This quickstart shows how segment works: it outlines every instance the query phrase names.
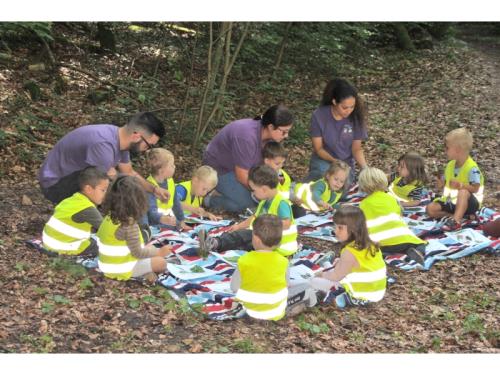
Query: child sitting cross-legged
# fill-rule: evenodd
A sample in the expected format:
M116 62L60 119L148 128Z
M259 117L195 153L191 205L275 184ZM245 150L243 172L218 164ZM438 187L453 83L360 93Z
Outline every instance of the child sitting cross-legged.
M174 155L168 150L161 148L154 148L148 152L148 163L150 170L150 174L146 180L156 187L160 187L167 190L170 193L168 201L164 202L159 199L152 193L148 193L149 208L146 215L140 220L142 224L166 226L167 227L173 227L179 229L191 229L184 222L185 219L178 194L176 192L173 176L175 172L175 162Z
M328 271L322 272L318 277L311 279L311 286L315 289L328 293L333 293L328 297L335 297L335 301L338 307L342 308L348 305L363 305L367 302L378 302L383 298L386 288L386 267L380 249L369 237L364 214L359 208L354 206L344 205L335 212L333 219L335 226L335 234L337 238L344 246L339 257L333 263L334 268Z
M298 250L297 239L297 229L294 220L291 207L290 202L279 194L277 189L278 181L278 177L275 171L267 165L261 165L250 170L249 175L249 185L255 196L260 202L254 214L242 222L234 225L230 228L230 231L223 234L219 237L207 237L206 231L202 230L199 232L200 242L200 254L206 254L211 251L218 252L228 250L252 250L252 222L259 216L266 213L278 216L283 221L283 232L281 243L276 251L285 256L291 256Z
M269 166L278 173L278 191L284 198L289 199L290 197L290 190L292 181L290 175L282 168L285 162L287 157L287 153L285 149L281 143L273 141L268 141L264 146L262 152L264 164Z
M385 255L396 253L404 253L411 259L422 265L424 264L425 246L426 242L416 236L409 228L402 217L401 207L396 199L385 191L388 186L387 177L384 172L379 169L371 167L367 167L362 170L358 178L359 190L368 194L361 202L359 206L365 216L370 239L377 244Z
M398 163L397 173L391 175L391 182L388 189L389 193L397 199L403 207L418 205L423 198L426 192L425 185L427 181L427 177L425 169L425 162L422 156L415 152L408 152L399 158Z
M340 199L344 193L343 189L350 172L350 167L344 162L340 160L334 160L325 174L323 178L313 182L292 184L291 193L291 199L293 203L305 209L317 212L321 211L332 210L334 206Z
M147 195L135 176L121 175L113 182L103 203L103 213L106 215L97 233L99 250L98 263L99 268L106 277L119 280L126 280L132 277L145 276L149 274L163 272L166 268L166 262L165 257L171 253L172 246L166 245L159 249L153 246L144 246L144 240L138 222L147 210Z
M214 190L218 182L218 178L216 170L209 166L205 166L198 167L193 174L191 180L184 181L176 185L176 195L178 196L185 214L193 213L203 217L207 217L211 220L219 220L222 218L206 211L203 206L204 197L212 191Z
M449 217L441 228L446 231L451 231L460 229L462 220L465 215L473 215L480 207L482 202L484 191L484 178L478 166L469 154L472 148L473 140L471 133L466 128L459 128L451 131L447 134L445 139L446 145L446 153L449 160L445 170L444 180L438 180L438 188L444 188L442 197L437 199L426 207L427 214L433 218Z
M237 268L233 274L231 281L231 288L236 294L236 299L241 301L248 315L256 319L273 320L280 320L285 314L294 315L306 308L316 305L316 295L306 282L295 286L289 286L288 271L289 263L287 259L274 250L280 243L282 235L282 221L275 215L264 214L257 217L253 223L252 242L255 251L249 252L238 259Z
M109 185L109 178L107 174L94 167L89 167L80 172L78 179L79 183L80 191L65 199L56 206L54 213L45 226L43 232L43 245L45 249L58 254L88 256L97 256L97 245L95 240L91 236L91 232L96 232L101 224L102 217L96 206L101 204L103 200Z

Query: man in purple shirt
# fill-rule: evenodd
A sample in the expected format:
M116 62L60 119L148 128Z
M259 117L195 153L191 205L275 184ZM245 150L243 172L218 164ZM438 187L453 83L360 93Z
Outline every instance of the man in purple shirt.
M151 112L142 112L131 117L124 127L107 124L81 126L65 135L48 154L39 171L38 177L43 195L55 204L72 195L79 190L78 183L78 178L80 171L90 166L96 167L102 171L107 173L110 178L114 178L118 172L137 177L146 191L153 193L160 199L168 200L168 191L154 186L148 182L133 169L130 160L130 152L139 153L151 148L166 134L162 122Z
M222 208L230 212L240 212L246 208L255 207L257 203L252 198L248 183L248 173L251 168L262 164L262 145L271 140L279 142L287 138L293 123L293 115L284 105L273 105L263 115L253 119L243 119L234 121L221 129L208 145L203 156L203 164L213 167L218 172L218 184L216 188L217 193L205 198L204 203L211 208Z

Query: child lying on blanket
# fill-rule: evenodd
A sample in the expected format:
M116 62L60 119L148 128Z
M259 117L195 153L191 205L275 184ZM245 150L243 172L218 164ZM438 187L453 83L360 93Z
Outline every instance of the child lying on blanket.
M377 245L370 240L367 229L366 220L362 211L357 207L344 205L339 208L334 215L333 219L335 223L335 236L345 245L340 254L340 258L336 259L333 264L334 268L328 271L322 272L319 276L311 280L311 286L326 293L333 293L338 307L342 308L348 305L362 305L368 302L378 302L383 298L386 288L386 267L380 250Z
M252 244L255 250L242 256L238 260L237 268L234 273L231 280L231 288L236 294L236 298L241 301L248 315L256 319L275 320L281 319L285 314L294 315L304 309L306 305L310 307L316 305L316 296L313 290L307 284L303 284L288 288L288 269L289 263L287 259L274 250L281 242L283 222L276 216L265 214L257 217L253 224Z
M269 166L278 173L278 178L279 182L277 188L279 193L283 198L288 199L290 198L291 179L287 172L283 169L283 165L285 162L287 157L287 153L285 149L282 144L274 141L269 141L264 145L262 153L264 164Z
M200 254L207 254L211 251L240 250L252 250L252 224L255 219L261 215L266 213L278 216L282 221L283 225L283 229L281 242L277 250L281 255L290 256L294 254L298 249L297 238L297 228L296 228L290 202L279 194L277 189L278 181L278 177L275 171L267 165L261 165L250 170L249 175L249 185L255 196L260 202L255 213L244 221L232 226L229 232L225 233L218 238L206 236L206 231L202 230L199 232L200 242Z
M153 272L157 273L165 271L166 267L165 257L171 253L172 247L167 245L158 249L153 246L144 247L144 242L138 221L146 213L147 207L147 200L146 193L135 177L121 175L112 184L103 203L103 213L106 215L97 233L99 250L98 261L98 267L106 277L119 280L126 280L132 277L144 276Z
M223 219L220 217L212 214L208 212L202 207L204 198L207 194L214 190L218 182L217 172L211 166L200 166L193 174L191 180L178 183L175 189L176 193L180 200L182 209L183 209L185 214L193 213L203 217L207 217L211 220L215 221Z
M316 181L308 183L300 183L292 184L291 191L291 201L302 208L316 212L321 211L332 210L333 206L339 201L343 193L344 186L349 175L350 167L344 162L340 160L336 160L331 163L330 167L326 172L324 177Z
M446 231L452 231L460 229L462 220L464 215L473 215L480 207L482 202L484 190L484 178L477 164L470 156L470 152L472 148L473 140L471 133L465 128L451 130L445 137L446 147L446 153L449 160L445 170L444 180L438 179L438 186L440 189L444 187L443 195L427 206L426 209L428 215L433 218L440 218L450 216L441 228Z
M417 152L408 152L399 158L398 161L397 173L393 173L390 177L391 182L388 189L389 193L398 200L403 207L414 206L419 204L426 194L425 184L427 181L427 177L425 169L425 161Z
M175 185L173 178L175 170L175 164L174 155L168 150L161 148L154 148L148 152L148 163L150 170L150 174L147 179L150 183L159 188L167 189L170 195L168 201L164 202L159 199L152 193L148 193L149 208L146 215L141 219L141 224L146 225L157 225L189 230L191 228L184 223L184 213L182 209L178 194L176 194Z
M388 185L387 178L384 172L379 169L371 167L367 167L361 171L358 182L360 190L368 194L368 196L362 200L359 206L366 218L368 231L371 240L379 245L384 255L394 253L404 253L411 259L422 265L424 264L425 244L427 243L414 235L403 219L400 205L394 197L385 192Z
M78 177L80 191L65 199L56 206L54 213L44 227L42 239L44 248L52 252L68 255L97 256L97 243L91 236L92 231L96 232L102 222L102 217L96 206L101 204L103 200L109 185L109 179L106 173L94 167L90 167L83 170Z

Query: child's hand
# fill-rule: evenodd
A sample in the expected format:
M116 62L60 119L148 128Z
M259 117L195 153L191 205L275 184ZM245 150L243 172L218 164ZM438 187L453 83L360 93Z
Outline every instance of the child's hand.
M292 204L293 203L299 206L303 205L303 203L302 199L298 198L296 198L292 200Z
M171 254L172 252L172 246L170 245L165 245L160 248L158 252L158 255L162 257L165 257Z
M187 225L184 221L183 221L179 223L179 228L183 231L187 231L191 230L191 227Z
M332 208L328 203L324 202L320 202L319 205L320 206L322 210L332 210Z
M450 187L453 189L461 189L463 187L462 183L456 180L451 180L450 183Z
M176 226L176 219L174 216L164 215L160 217L160 223L165 225Z
M206 216L211 220L213 221L217 221L222 220L222 217L221 216L217 216L211 213L206 212Z

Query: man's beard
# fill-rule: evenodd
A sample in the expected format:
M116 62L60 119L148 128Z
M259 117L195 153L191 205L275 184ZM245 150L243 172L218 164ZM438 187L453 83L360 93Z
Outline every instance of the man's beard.
M139 141L135 143L130 144L129 151L132 156L137 156L141 153L140 146L141 141Z

